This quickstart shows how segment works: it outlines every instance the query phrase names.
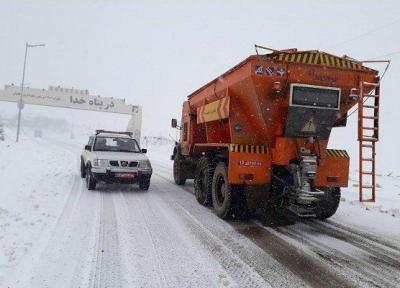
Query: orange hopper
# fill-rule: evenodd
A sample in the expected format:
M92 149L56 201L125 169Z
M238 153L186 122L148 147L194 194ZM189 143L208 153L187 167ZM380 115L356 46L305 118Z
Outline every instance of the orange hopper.
M378 71L371 69L348 57L341 57L318 51L300 51L292 49L281 51L273 50L271 54L251 56L188 96L188 100L184 102L180 127L173 118L173 126L181 129L180 141L176 144L172 157L174 161L174 180L179 185L185 184L186 179L194 179L195 196L202 205L213 205L215 211L221 218L238 217L261 211L266 215L273 215L280 219L293 219L299 216L315 216L319 218L328 218L334 214L340 202L340 187L347 187L349 171L349 156L345 150L326 149L332 128L345 125L349 109L363 102L366 94L374 95L379 86ZM369 114L362 109L365 130L359 135L360 145L376 145L379 103L375 103ZM364 159L375 159L374 153Z

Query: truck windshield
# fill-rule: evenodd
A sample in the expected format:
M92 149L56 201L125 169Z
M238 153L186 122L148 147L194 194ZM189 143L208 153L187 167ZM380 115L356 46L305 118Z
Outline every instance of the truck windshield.
M135 139L128 138L108 137L97 137L95 141L94 147L93 151L105 151L122 152L126 152L139 153L140 151L139 147Z

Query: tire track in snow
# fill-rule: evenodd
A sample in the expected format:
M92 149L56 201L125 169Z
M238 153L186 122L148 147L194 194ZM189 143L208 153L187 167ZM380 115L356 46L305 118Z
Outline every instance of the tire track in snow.
M120 231L122 237L125 241L122 243L124 254L128 255L125 266L130 277L134 276L129 282L135 286L146 287L166 287L167 285L165 274L160 265L160 260L155 247L153 240L146 223L143 218L143 213L138 205L136 201L131 201L127 198L133 197L125 192L118 192L117 199L118 206L117 217L121 226Z
M123 194L131 211L137 211L140 215L135 217L136 221L142 222L147 232L148 240L155 259L160 280L163 281L161 285L150 286L153 287L237 287L230 277L226 275L224 270L220 268L215 268L207 251L203 249L201 245L197 244L190 230L186 229L181 220L181 216L177 214L175 210L165 204L164 200L158 195L163 192L163 187L158 187L154 180L149 192L140 192L129 194Z
M271 287L267 280L263 278L250 266L231 250L225 246L223 242L215 236L193 217L184 207L180 206L180 208L185 215L186 219L186 224L201 242L213 255L221 265L230 275L236 282L239 287Z
M314 257L323 261L329 266L345 277L350 278L364 286L378 287L382 286L389 287L396 287L400 279L398 266L393 267L393 263L388 264L381 258L377 255L373 256L365 244L357 242L354 246L354 240L348 242L347 238L343 238L343 234L335 235L335 231L317 226L308 226L301 223L294 226L284 227L275 229L275 233L278 237L282 237L298 246L302 246L302 249L308 251ZM397 261L392 258L391 261Z
M164 209L172 212L179 220L181 229L187 231L191 236L190 242L194 242L207 254L207 258L211 257L211 262L215 262L214 267L209 273L218 274L220 282L217 287L225 286L250 287L271 287L267 282L234 253L224 245L223 241L213 234L208 230L180 204L182 199L174 197L167 189L164 183L156 182L156 187L159 195L151 194L152 199L157 197L161 206L169 207Z
M225 221L228 223L240 233L249 239L262 249L266 253L271 256L293 273L310 285L322 285L327 286L327 279L329 279L330 287L335 287L339 286L344 287L349 287L353 285L347 281L340 278L337 274L333 273L325 266L321 263L317 261L311 256L304 253L299 253L296 248L278 237L276 237L263 231L263 227L258 227L250 222ZM174 186L180 188L185 191L193 194L192 188L178 186ZM258 267L259 270L261 270L260 274L264 275L265 278L270 277L271 272L265 273ZM162 175L158 175L166 181L173 183L172 180ZM162 167L163 172L168 170L166 168ZM247 255L242 255L243 258L248 258ZM252 265L253 268L258 266Z
M263 250L272 255L292 271L312 285L326 285L326 279L329 278L332 286L351 286L361 282L367 285L378 285L383 282L386 285L391 286L398 281L399 276L396 276L399 268L398 253L398 248L393 244L386 245L389 241L382 241L370 235L365 235L361 232L353 233L352 229L346 228L339 224L328 225L324 222L318 222L315 220L308 224L314 226L314 231L335 239L344 239L369 256L364 259L360 256L355 257L339 251L332 252L329 246L325 246L321 249L316 247L317 244L306 240L310 231L302 233L300 232L298 236L290 235L294 243L290 244L283 233L275 233L267 232L269 228L266 228L257 224L231 222L231 225L244 235L260 246ZM167 168L162 165L156 165L160 173L160 177L165 178L166 181L172 182L171 173ZM313 255L304 251L299 252L296 247L307 245L315 252ZM282 249L273 245L264 244L271 238L276 238L274 242L269 241L269 243L279 243ZM341 269L332 272L332 262L335 257L335 264L341 266ZM193 193L190 188L180 187L184 190ZM284 255L289 253L286 251L292 251L291 258ZM282 230L287 229L294 229L290 226L287 228L277 228ZM296 261L291 261L294 257ZM169 174L165 177L165 173ZM306 265L308 269L304 268ZM374 279L381 279L377 281Z
M149 243L151 243L152 250L156 259L157 267L160 274L160 277L162 281L162 284L166 286L167 287L171 286L170 281L171 283L171 279L167 279L169 278L161 265L162 261L162 257L159 252L158 247L163 244L161 243L157 243L157 239L154 235L156 230L152 230L155 229L158 229L162 227L155 227L151 229L151 225L152 226L148 220L146 215L143 210L144 206L148 206L142 201L142 197L140 197L132 201L132 198L128 198L128 202L132 205L134 203L136 207L137 211L139 211L141 218L143 221L145 230L149 240L150 240ZM158 239L159 241L162 239Z
M159 188L164 190L163 196L164 201L175 207L178 211L181 210L180 214L185 223L202 243L215 257L237 283L239 287L249 287L272 286L276 287L289 286L294 287L307 285L280 264L251 242L244 239L237 239L242 237L232 229L229 229L230 225L212 214L210 210L205 207L199 205L195 200L191 200L189 204L182 199L183 198L172 194L181 193L179 190L186 190L179 186L173 185L169 179L158 173L154 174L169 184ZM204 217L211 218L204 222ZM193 197L186 194L184 198ZM204 211L209 212L206 216Z
M95 245L90 287L98 288L105 287L113 287L117 288L123 286L122 281L120 257L120 250L118 234L118 228L115 210L114 198L112 192L111 194L106 191L101 191L101 190L96 192L98 193L100 198L100 211L98 219L98 223L97 240Z
M367 233L362 233L353 229L347 228L347 229L332 225L329 225L329 222L305 221L301 223L313 228L315 233L322 233L331 237L341 240L345 241L366 252L373 256L374 262L378 262L385 266L389 266L399 271L400 271L400 247L397 247L391 244L387 245L385 244L388 242L380 239L371 239Z
M67 199L64 205L55 225L54 224L55 229L53 231L50 239L48 242L48 246L51 246L58 234L62 233L62 232L65 228L66 223L70 218L73 211L73 208L82 196L82 185L81 180L78 175L74 175L73 185L72 186ZM48 248L50 247L45 247Z
M49 239L48 244L34 266L34 273L31 287L70 287L72 283L80 283L85 280L86 272L90 266L89 258L90 260L90 245L95 225L96 213L98 213L98 197L92 193L85 191L81 181L76 192L74 187L71 192L72 196L68 200L53 233L52 237Z
M54 246L53 242L57 235L63 233L64 228L65 224L71 216L72 208L81 196L81 183L80 178L76 175L72 175L72 185L70 190L59 215L53 226L53 230L47 232L43 238L38 242L38 246L29 254L25 258L14 274L18 275L10 278L10 283L16 283L20 284L18 274L31 274L31 279L34 279L35 275L32 274L36 272L36 269L32 269L33 263L38 264L41 256L46 254L46 250L55 249L50 246ZM14 284L10 284L11 288ZM26 280L30 277L25 277ZM26 286L28 284L22 283Z
M331 269L322 262L294 246L289 243L277 235L268 231L265 227L260 227L258 224L250 222L231 222L232 226L240 233L244 235L250 239L260 247L267 253L273 257L308 284L314 287L354 287L355 283L344 279L338 273L334 273Z
M335 230L340 233L345 233L354 237L358 237L358 239L363 239L372 243L381 245L387 250L392 250L396 253L400 253L400 242L395 243L395 242L388 239L383 239L368 232L362 231L356 228L353 228L339 223L333 220L327 220L323 222L318 222L314 221L313 223L317 223L333 230Z

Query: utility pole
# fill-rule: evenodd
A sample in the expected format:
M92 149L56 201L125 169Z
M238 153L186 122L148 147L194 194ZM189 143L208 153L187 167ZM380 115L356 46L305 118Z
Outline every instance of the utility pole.
M17 129L16 142L20 141L19 140L19 136L21 123L21 117L22 109L24 108L23 99L23 95L25 76L26 64L28 48L39 47L43 47L46 45L44 44L39 44L33 45L26 43L25 55L24 60L23 70L22 81L20 89L20 98L17 105L18 105L18 120Z

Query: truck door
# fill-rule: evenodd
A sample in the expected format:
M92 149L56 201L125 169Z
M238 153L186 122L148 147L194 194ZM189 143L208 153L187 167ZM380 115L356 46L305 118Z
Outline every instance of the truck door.
M190 153L191 144L192 144L190 132L191 128L191 119L189 103L186 101L183 106L182 120L181 141L181 145L182 151L180 152L184 155L189 155Z

